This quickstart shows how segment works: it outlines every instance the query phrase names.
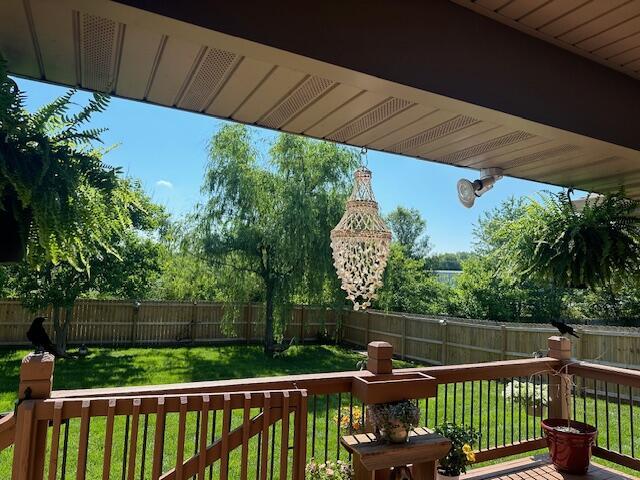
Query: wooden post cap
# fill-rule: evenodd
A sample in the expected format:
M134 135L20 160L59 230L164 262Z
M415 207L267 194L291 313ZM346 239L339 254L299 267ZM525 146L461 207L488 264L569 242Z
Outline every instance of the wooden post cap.
M560 359L571 359L571 343L569 339L565 337L561 336L553 336L548 338L549 357Z
M368 344L368 348L367 352L369 358L384 360L391 360L393 353L393 347L390 343L382 341L373 341Z
M392 361L393 349L392 345L387 342L379 341L375 341L368 344L368 349L367 370L375 374L387 374L392 373Z
M49 398L52 388L54 366L55 360L54 356L49 353L31 353L23 358L20 369L19 399L29 398L36 399Z

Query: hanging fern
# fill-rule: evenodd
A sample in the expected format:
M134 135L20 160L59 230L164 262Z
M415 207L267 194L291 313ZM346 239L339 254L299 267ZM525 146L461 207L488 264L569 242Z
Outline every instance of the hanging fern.
M544 283L565 287L580 288L602 286L612 287L623 275L634 275L638 273L638 261L640 257L640 218L633 214L640 207L640 202L626 198L622 193L590 198L580 211L571 203L570 191L553 194L548 193L542 196L542 202L531 201L527 206L524 215L502 226L499 233L504 242L500 254L503 267L509 269L516 277L536 279Z
M92 99L78 111L72 100L76 91L72 90L32 114L24 107L25 97L16 84L7 74L5 61L0 56L0 210L13 215L21 228L27 247L27 259L36 265L46 262L58 263L64 261L79 269L88 269L87 258L99 250L115 253L110 246L130 225L134 199L129 195L119 179L120 170L102 163L104 150L95 146L104 130L87 127L93 115L106 109L110 98L101 94L94 94Z

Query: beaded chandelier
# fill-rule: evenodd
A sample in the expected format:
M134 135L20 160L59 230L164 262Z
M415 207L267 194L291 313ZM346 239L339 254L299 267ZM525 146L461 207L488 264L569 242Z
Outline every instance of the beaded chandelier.
M382 286L382 279L389 252L391 233L380 215L371 186L371 171L362 166L355 171L355 184L350 197L346 204L346 211L338 224L331 232L331 245L335 267L342 284L341 288L346 291L348 299L354 303L354 310L366 309L376 297L376 290Z

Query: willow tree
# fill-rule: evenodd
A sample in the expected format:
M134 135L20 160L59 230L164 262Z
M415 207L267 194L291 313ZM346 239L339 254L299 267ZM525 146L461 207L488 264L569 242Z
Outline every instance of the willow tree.
M339 295L339 287L332 261L329 234L342 215L350 186L351 175L357 164L357 156L354 151L331 143L310 140L282 133L268 150L268 158L264 159L247 126L231 125L222 128L212 137L209 148L209 159L202 191L206 199L197 216L198 222L197 231L202 255L213 263L230 270L234 288L227 300L235 303L248 300L242 296L247 292L240 285L245 280L258 279L261 285L265 307L265 353L272 353L274 346L274 320L278 317L284 324L289 306L295 301L321 303Z

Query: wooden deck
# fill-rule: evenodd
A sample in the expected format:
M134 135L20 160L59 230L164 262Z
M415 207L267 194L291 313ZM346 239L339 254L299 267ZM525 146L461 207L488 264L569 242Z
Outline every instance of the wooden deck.
M607 467L592 462L589 472L585 475L574 475L558 472L549 461L546 455L530 457L496 465L493 465L472 470L465 475L461 476L461 480L582 480L631 480L640 478L640 475L634 476L622 473Z

